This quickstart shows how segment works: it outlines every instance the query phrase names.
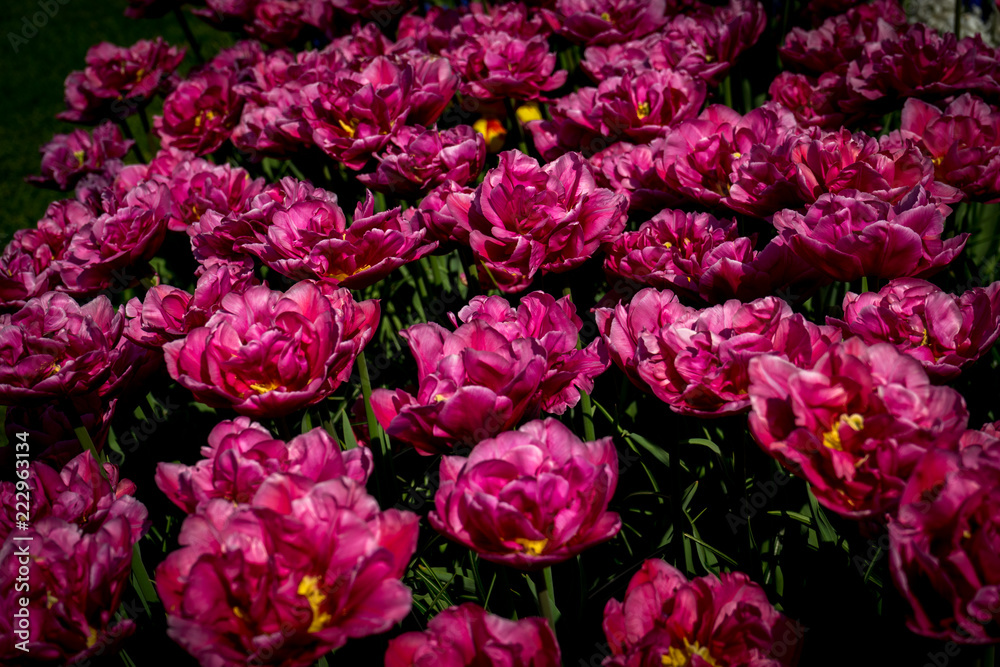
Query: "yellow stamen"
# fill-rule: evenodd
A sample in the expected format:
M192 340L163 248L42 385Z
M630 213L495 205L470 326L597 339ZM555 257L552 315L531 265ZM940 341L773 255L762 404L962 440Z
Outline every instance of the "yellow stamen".
M319 577L308 575L301 580L297 590L298 594L306 598L312 611L313 619L307 631L311 633L317 632L321 630L332 620L332 616L328 613L320 610L320 607L327 597L319 590Z
M536 540L532 540L524 538L516 538L514 541L523 547L523 551L529 555L534 556L540 555L544 550L547 545L548 539Z
M83 150L79 150L72 153L78 162L78 166L82 167L84 163L85 153Z
M718 664L712 657L706 647L701 646L698 642L690 643L687 638L684 638L684 645L683 649L671 646L666 654L661 657L663 667L686 667L692 663L691 658L697 656L714 667Z
M326 276L339 282L370 268L371 268L371 264L365 264L365 265L355 268L352 272L348 273L340 271L332 271L326 274Z
M602 20L610 22L611 20L610 14L607 12L603 12L599 15Z
M87 649L92 648L96 644L98 636L96 629L88 626L88 635L86 643Z
M278 388L280 384L272 380L265 383L252 383L248 386L259 394L263 394L274 390Z
M342 121L338 121L340 126L349 138L354 138L359 122L357 119L351 119L349 124Z
M637 107L637 116L640 120L648 116L651 110L649 102L641 102Z
M856 413L852 414L842 414L830 430L823 434L823 445L836 451L844 451L840 435L838 430L845 424L850 427L853 431L858 432L864 428L864 421L862 415Z

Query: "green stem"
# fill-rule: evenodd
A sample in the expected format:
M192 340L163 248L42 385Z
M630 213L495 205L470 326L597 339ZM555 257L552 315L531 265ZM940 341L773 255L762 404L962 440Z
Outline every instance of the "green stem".
M868 285L868 281L867 276L863 276L861 279L861 292L866 294L869 290Z
M150 616L152 615L149 606L149 602L160 602L157 594L151 582L146 569L142 560L139 543L133 544L132 567L132 572L145 609Z
M583 415L584 435L585 441L590 442L596 440L593 418L594 412L590 396L582 390L580 390L581 398L580 404Z

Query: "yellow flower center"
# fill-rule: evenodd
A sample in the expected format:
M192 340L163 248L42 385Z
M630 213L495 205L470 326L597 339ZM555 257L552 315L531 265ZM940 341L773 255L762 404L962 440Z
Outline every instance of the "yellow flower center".
M651 110L649 102L641 102L637 108L637 118L642 119L649 115Z
M928 330L924 329L920 346L929 346L929 339Z
M340 126L349 138L354 138L359 122L357 119L351 119L349 124L342 121L338 121Z
M366 264L356 268L349 273L337 270L338 271L332 271L326 274L326 277L332 278L338 282L371 268L371 264Z
M864 428L864 421L862 415L855 413L850 415L844 414L840 415L838 421L833 425L831 429L823 434L823 445L836 451L843 451L843 447L840 435L838 430L845 424L850 427L853 431L858 432Z
M306 598L311 608L313 619L308 629L309 633L317 632L323 629L332 619L332 615L320 610L320 607L327 597L319 590L319 577L311 575L307 575L301 580L297 590L298 594Z
M446 400L448 398L444 395L439 393L434 396L434 401L437 402L441 402Z
M698 656L714 667L718 664L712 657L707 648L702 646L696 642L692 644L684 637L684 648L670 647L667 654L662 655L662 665L665 667L686 667L691 664L691 657Z
M96 629L88 626L88 636L86 642L87 649L92 648L96 644L98 636Z
M603 12L599 15L602 20L610 22L611 18L609 13L607 12Z
M249 387L259 394L263 394L275 390L281 385L273 380L270 380L265 383L253 383L249 384Z
M532 556L537 556L541 554L547 545L548 539L536 540L532 540L524 538L516 538L514 541L522 546L524 554L525 553Z
M78 163L78 166L82 167L84 163L85 153L83 150L73 151L73 154L76 159Z

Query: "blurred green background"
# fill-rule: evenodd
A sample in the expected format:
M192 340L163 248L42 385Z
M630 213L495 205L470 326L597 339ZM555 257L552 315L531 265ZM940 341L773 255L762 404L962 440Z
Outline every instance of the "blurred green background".
M39 147L51 140L54 134L69 132L77 126L57 120L54 116L64 109L63 88L65 78L71 71L83 69L86 51L101 40L124 46L160 35L172 44L188 46L181 28L173 14L157 19L132 20L124 16L125 0L40 0L4 0L0 20L0 98L5 102L0 108L0 200L4 203L0 213L0 242L6 243L14 230L34 225L43 214L49 202L72 195L35 187L24 182L24 176L39 173L40 159ZM232 42L231 37L193 19L191 25L204 53L211 54ZM185 71L196 63L190 49L181 69ZM149 110L150 118L162 101L158 100ZM31 21L36 15L42 27L36 29ZM132 117L133 130L139 130L137 119ZM11 34L18 38L13 46ZM135 161L130 153L126 161Z

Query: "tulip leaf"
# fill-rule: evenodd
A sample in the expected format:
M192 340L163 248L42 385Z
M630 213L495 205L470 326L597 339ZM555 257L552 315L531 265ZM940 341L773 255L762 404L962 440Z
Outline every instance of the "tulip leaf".
M342 446L346 449L352 449L357 447L358 445L357 441L354 435L352 426L345 410L341 413L341 417L343 434Z
M717 455L721 457L722 453L719 447L713 441L703 438L692 438L684 441L689 444L700 445L708 448Z
M838 542L838 536L836 531L819 505L818 501L809 486L808 491L809 502L812 515L815 520L815 527L822 542Z
M655 445L643 437L635 433L624 433L625 437L641 446L667 467L670 467L670 455L661 448Z

